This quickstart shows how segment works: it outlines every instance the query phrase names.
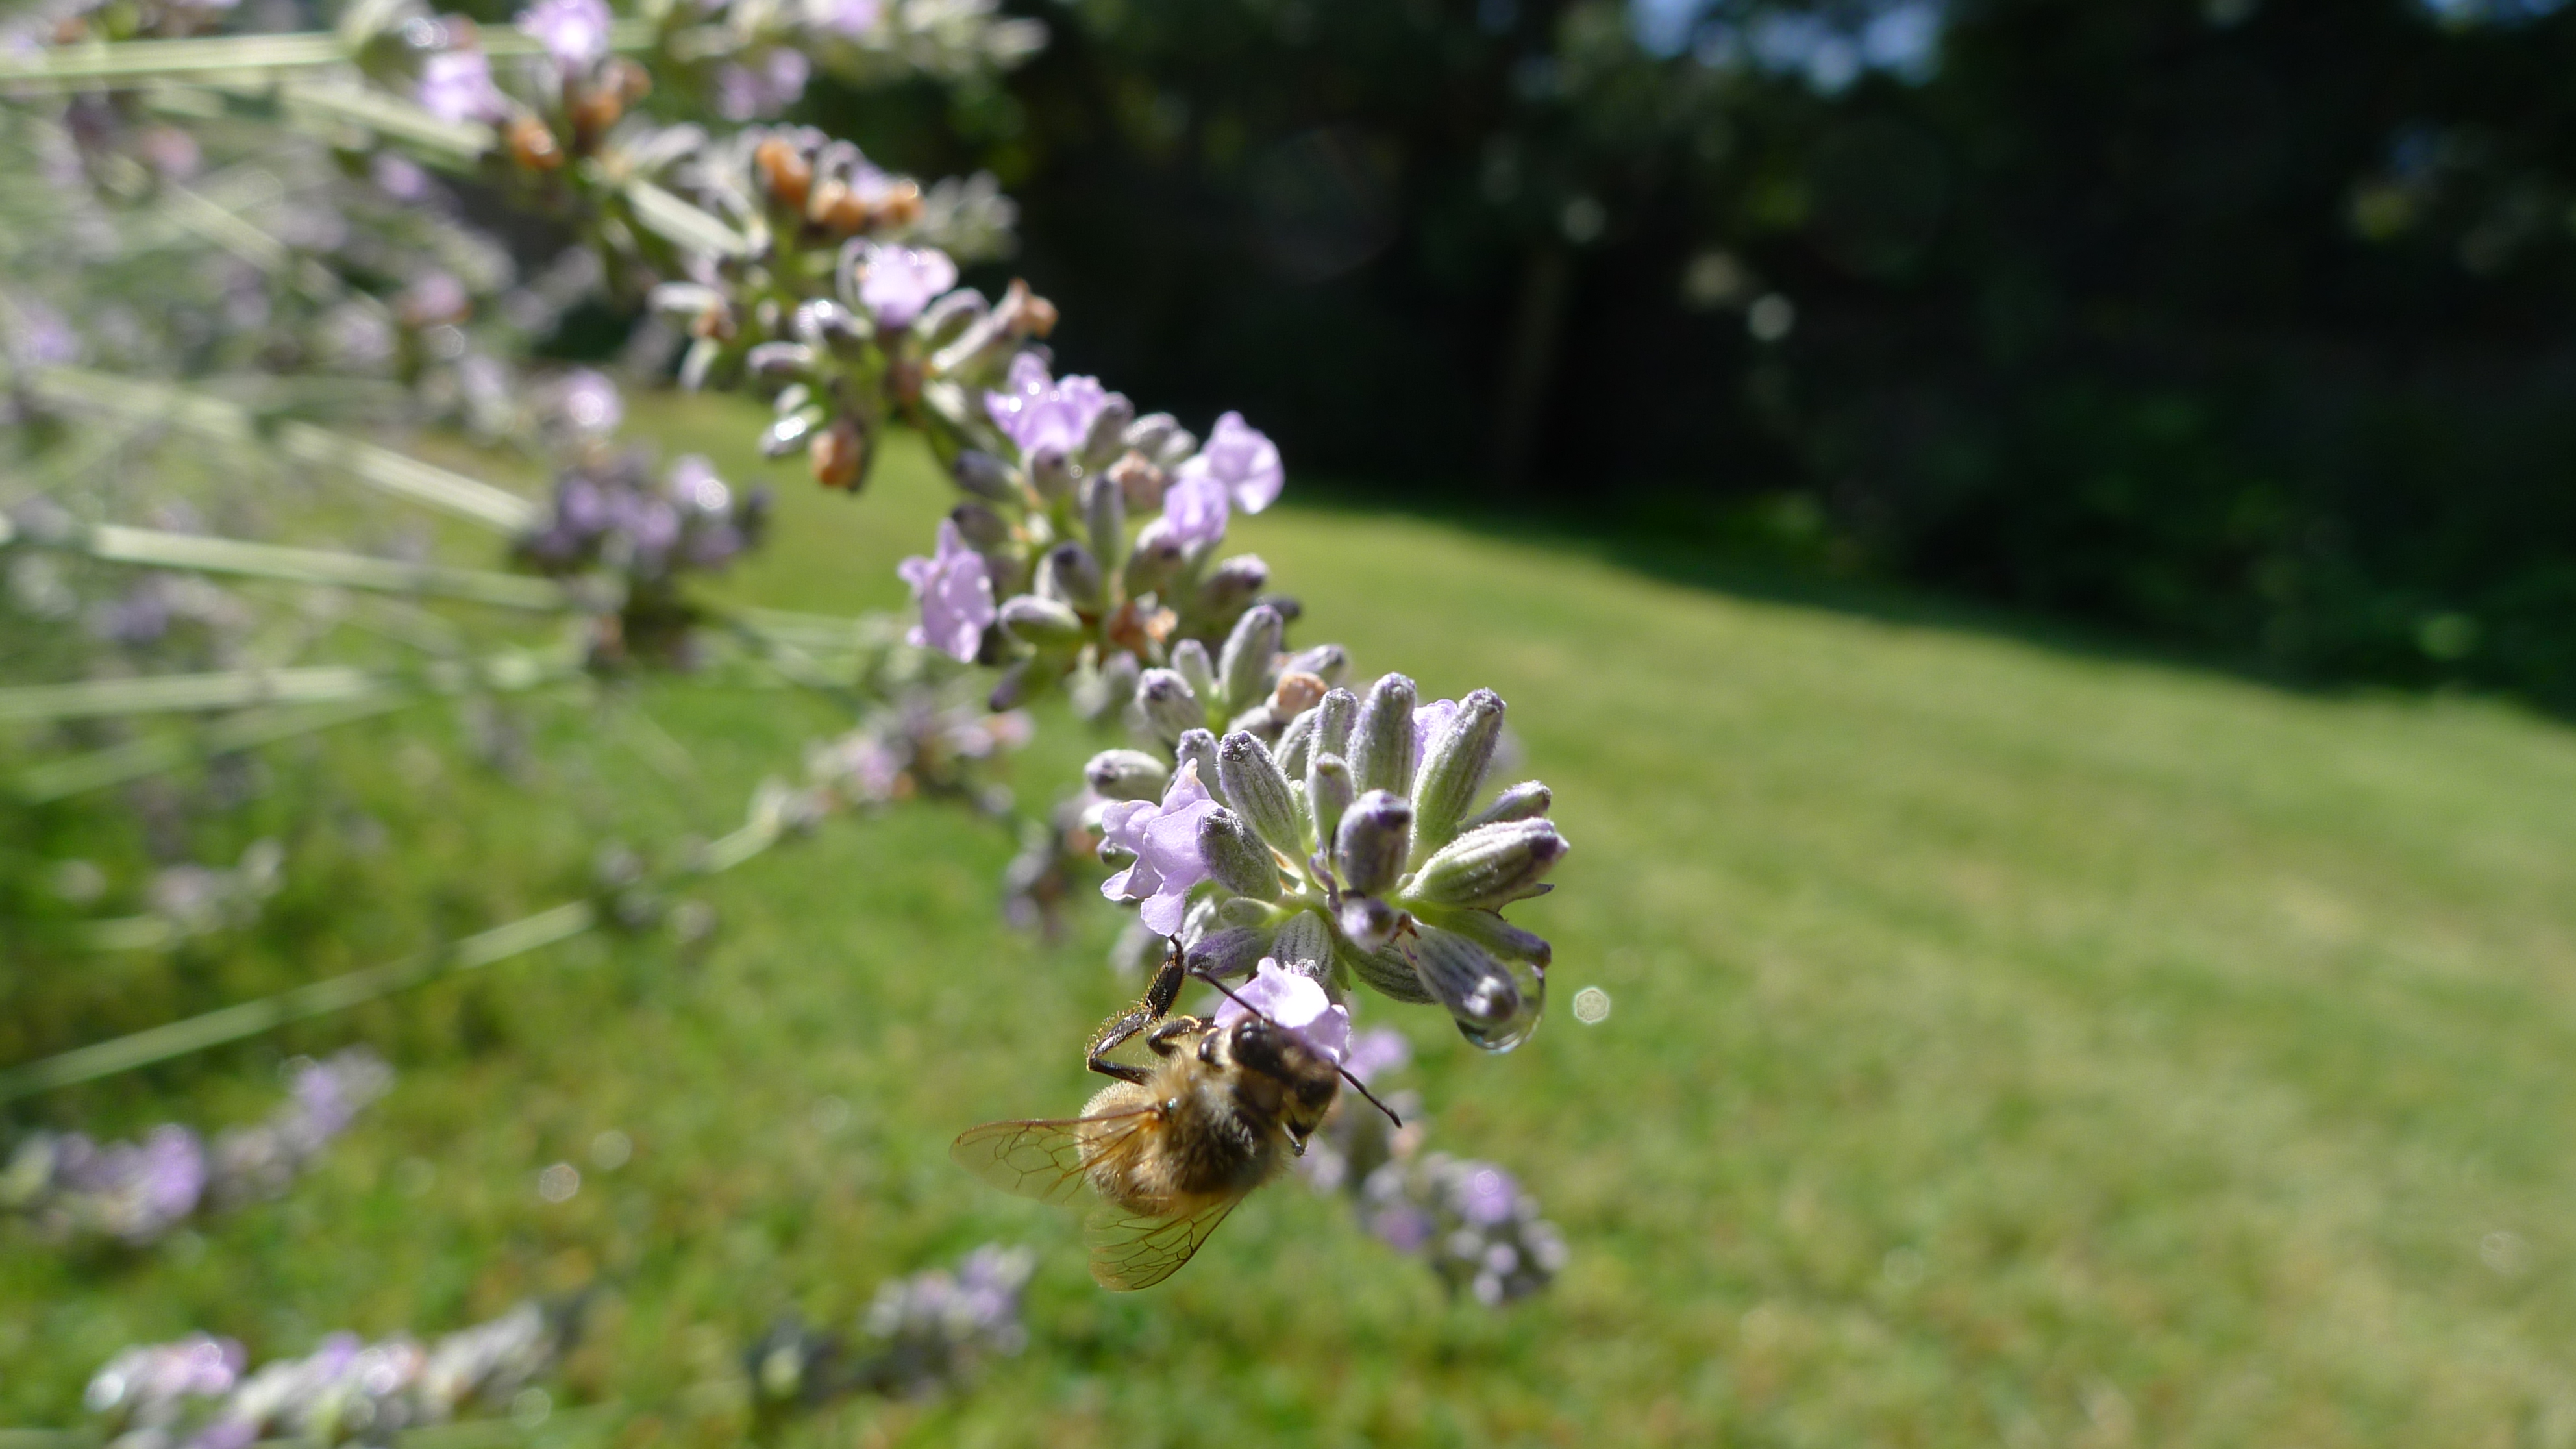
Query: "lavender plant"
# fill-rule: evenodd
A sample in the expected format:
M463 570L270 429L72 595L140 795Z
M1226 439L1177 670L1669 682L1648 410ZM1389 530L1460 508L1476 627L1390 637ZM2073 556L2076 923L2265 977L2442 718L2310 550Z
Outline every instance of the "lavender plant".
M322 1062L299 1062L290 1069L288 1100L263 1121L206 1137L178 1123L154 1127L138 1141L100 1144L78 1133L33 1133L18 1143L0 1174L0 1213L19 1218L38 1236L55 1241L106 1236L134 1246L157 1239L202 1212L231 1208L281 1194L367 1106L391 1087L392 1073L380 1059L364 1048L350 1048Z
M1022 1292L1036 1265L1029 1249L986 1244L968 1253L953 1273L935 1269L883 1283L851 1335L818 1331L792 1319L782 1321L746 1353L745 1364L761 1414L769 1418L810 1409L857 1392L897 1398L924 1398L968 1384L985 1359L1020 1354L1029 1339L1020 1317Z

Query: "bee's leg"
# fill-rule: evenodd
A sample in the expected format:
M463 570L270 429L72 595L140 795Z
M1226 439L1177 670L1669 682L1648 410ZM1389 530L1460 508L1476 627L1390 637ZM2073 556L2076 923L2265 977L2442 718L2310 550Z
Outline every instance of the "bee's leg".
M1138 1004L1103 1025L1088 1049L1085 1063L1092 1071L1124 1081L1141 1083L1151 1079L1151 1067L1107 1061L1107 1053L1152 1027L1147 1044L1159 1055L1170 1055L1175 1022L1166 1020L1187 978L1182 949L1175 938ZM1193 1018L1179 1018L1180 1029L1187 1030L1198 1025Z
M1196 1017L1184 1016L1168 1018L1154 1027L1146 1036L1146 1044L1156 1055L1167 1056L1179 1049L1176 1043L1180 1037L1202 1030L1207 1025Z

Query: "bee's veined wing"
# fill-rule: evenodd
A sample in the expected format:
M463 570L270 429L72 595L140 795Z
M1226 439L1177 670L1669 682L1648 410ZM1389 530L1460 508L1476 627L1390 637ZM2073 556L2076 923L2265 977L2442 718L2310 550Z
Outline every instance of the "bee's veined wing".
M1008 1192L1059 1205L1072 1201L1086 1185L1088 1168L1107 1159L1113 1161L1140 1149L1148 1139L1143 1129L1157 1120L1157 1107L1147 1107L1086 1118L996 1121L970 1129L952 1142L951 1159L985 1181Z
M1241 1199L1238 1194L1212 1198L1196 1208L1175 1215L1140 1215L1102 1203L1086 1218L1085 1231L1092 1276L1102 1287L1117 1291L1143 1289L1162 1282L1189 1261Z

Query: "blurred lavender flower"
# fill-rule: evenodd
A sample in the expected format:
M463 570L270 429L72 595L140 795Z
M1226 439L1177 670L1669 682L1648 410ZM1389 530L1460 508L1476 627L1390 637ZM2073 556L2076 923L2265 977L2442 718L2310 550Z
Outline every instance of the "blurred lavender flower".
M1423 1252L1451 1292L1465 1291L1486 1306L1497 1306L1542 1291L1568 1261L1564 1243L1554 1226L1539 1216L1539 1205L1505 1171L1491 1164L1433 1153L1416 1162L1392 1161L1370 1173L1360 1190L1361 1209L1373 1232L1403 1252Z
M808 1328L792 1319L780 1322L745 1354L759 1413L770 1420L856 1392L921 1399L965 1383L988 1355L1016 1355L1026 1347L1027 1333L1020 1320L1021 1296L1036 1262L1030 1250L987 1244L969 1253L954 1273L934 1270L882 1283L853 1340Z
M430 54L423 62L414 97L424 110L449 123L499 120L508 114L508 100L493 82L488 56L477 50L454 50Z
M1102 894L1112 900L1143 901L1139 915L1149 929L1168 937L1180 932L1190 891L1210 875L1200 844L1201 823L1219 808L1199 778L1197 763L1185 761L1158 802L1120 801L1109 804L1100 816L1107 849L1134 855L1133 862L1103 883Z
M983 632L996 616L990 573L983 556L967 546L953 520L943 520L938 528L936 553L929 557L916 556L902 560L897 572L912 587L920 612L920 622L909 631L907 641L916 647L935 648L963 662L975 659Z
M908 327L931 300L956 286L957 267L946 254L936 249L868 243L861 281L861 300L882 327L895 328Z
M808 779L854 805L875 805L919 795L969 800L998 813L1008 809L1009 791L985 777L987 768L1005 754L1023 748L1034 735L1034 724L1025 712L991 713L977 706L948 699L929 687L904 689L889 706L873 713L861 727L816 748L808 757Z
M716 111L727 120L741 122L775 115L801 98L810 80L811 64L801 50L778 45L746 63L726 63L718 68L714 77Z
M1218 1025L1228 1025L1257 1011L1304 1042L1308 1047L1338 1065L1343 1063L1352 1050L1351 1016L1347 1007L1330 1001L1323 987L1310 977L1282 968L1275 959L1265 957L1259 962L1254 976L1217 1006L1214 1019Z
M614 432L623 421L623 405L617 386L603 374L591 369L576 369L563 377L556 385L552 399L552 413L574 434L586 437L603 437Z
M81 1134L38 1133L21 1142L0 1174L0 1211L23 1217L40 1236L58 1241L83 1236L111 1236L134 1245L157 1239L207 1206L230 1207L277 1194L350 1124L359 1110L389 1089L392 1072L369 1051L354 1047L324 1062L297 1064L288 1102L260 1124L224 1131L209 1149L197 1133L172 1123L153 1128L139 1141L97 1145Z
M515 24L538 41L566 73L586 70L605 58L609 52L611 14L604 0L542 0L516 16Z
M985 409L996 426L1014 443L1024 461L1034 460L1042 451L1069 457L1082 449L1110 396L1094 376L1051 377L1044 361L1034 351L1017 353L1009 369L1005 389L985 393Z
M846 37L860 36L877 28L883 13L882 0L809 0L812 23L818 28Z
M330 1335L308 1356L270 1362L247 1374L241 1345L200 1334L170 1343L126 1349L92 1378L84 1402L121 1444L136 1449L239 1449L258 1440L290 1438L307 1444L386 1443L406 1429L451 1420L473 1408L496 1409L553 1366L575 1329L573 1317L529 1303L489 1322L442 1338L426 1348L402 1335L371 1344L346 1332Z
M1387 1073L1400 1070L1410 1063L1412 1053L1409 1039L1396 1029L1381 1027L1355 1033L1340 1065L1364 1084L1373 1084L1377 1078Z
M1284 486L1284 471L1279 450L1266 435L1246 424L1239 412L1221 414L1201 451L1181 463L1175 475L1182 483L1202 478L1221 485L1234 506L1248 513L1260 513L1276 500Z

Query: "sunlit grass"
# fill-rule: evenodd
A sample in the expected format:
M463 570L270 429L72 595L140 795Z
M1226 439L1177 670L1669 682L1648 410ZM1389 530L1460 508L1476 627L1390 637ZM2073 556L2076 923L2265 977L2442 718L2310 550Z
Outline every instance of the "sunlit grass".
M1028 1353L944 1404L846 1406L799 1429L803 1441L1083 1445L1286 1443L2559 1444L2576 1435L2576 1151L2576 743L2563 728L2474 702L2299 699L2211 676L1656 584L1589 557L1408 520L1288 509L1237 526L1309 606L1300 634L1415 673L1432 696L1493 684L1574 848L1554 896L1518 909L1557 943L1554 1019L1523 1052L1486 1059L1426 1014L1369 1006L1413 1033L1435 1144L1513 1168L1567 1233L1575 1261L1552 1295L1501 1314L1444 1302L1431 1278L1294 1184L1260 1194L1168 1288L1113 1298L1088 1285L1071 1217L997 1196L949 1166L947 1138L985 1117L1068 1113L1085 1094L1079 1043L1127 989L1101 965L1106 909L1051 948L1001 925L995 880L1012 844L990 825L923 807L839 824L705 888L724 929L701 961L655 946L555 949L292 1038L321 1049L358 1030L395 1052L404 1080L294 1195L131 1258L0 1246L0 1423L69 1423L85 1376L121 1344L204 1327L290 1354L328 1328L449 1330L537 1289L603 1288L573 1395L640 1406L620 1443L713 1441L736 1429L737 1353L784 1308L847 1324L878 1282L998 1236L1041 1248ZM648 688L639 705L699 758L674 778L606 735L573 813L450 766L386 764L387 814L452 817L369 858L308 845L313 868L407 901L450 879L464 929L574 889L594 820L646 837L730 829L752 784L834 723L807 699ZM865 499L823 497L782 468L782 525L740 595L805 610L889 605L945 494L916 455L901 450ZM666 434L748 472L742 413L655 404ZM161 1112L252 1113L266 1090L260 1052L236 1052L204 1095ZM1090 745L1053 719L1018 783L1042 802ZM586 1173L570 1202L541 1202L534 1175L561 1160ZM632 1162L601 1172L589 1144L612 1127L634 1140ZM1583 985L1610 993L1609 1018L1585 1027L1564 1008ZM70 1103L152 1114L124 1085Z

